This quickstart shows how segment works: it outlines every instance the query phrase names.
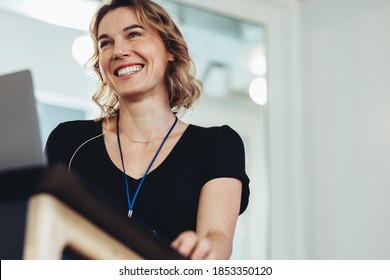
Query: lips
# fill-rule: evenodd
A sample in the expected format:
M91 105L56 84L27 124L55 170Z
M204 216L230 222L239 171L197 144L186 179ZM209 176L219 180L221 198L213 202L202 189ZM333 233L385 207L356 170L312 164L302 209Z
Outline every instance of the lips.
M133 74L133 73L140 72L138 71L142 70L143 66L142 64L139 64L135 65L121 66L115 70L114 75L120 77Z

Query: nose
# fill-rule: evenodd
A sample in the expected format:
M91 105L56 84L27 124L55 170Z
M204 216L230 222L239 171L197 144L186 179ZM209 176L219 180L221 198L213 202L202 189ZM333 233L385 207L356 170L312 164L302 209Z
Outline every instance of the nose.
M125 57L130 56L126 53L122 52L114 52L113 55L113 60L121 59Z
M130 55L130 53L128 49L128 45L126 48L126 44L118 42L117 42L114 47L112 59L114 60L119 59L121 59Z

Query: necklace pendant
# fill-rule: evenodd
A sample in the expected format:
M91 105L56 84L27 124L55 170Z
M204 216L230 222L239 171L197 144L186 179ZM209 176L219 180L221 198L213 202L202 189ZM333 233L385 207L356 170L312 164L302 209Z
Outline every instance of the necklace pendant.
M132 216L133 210L129 210L128 213L129 220Z

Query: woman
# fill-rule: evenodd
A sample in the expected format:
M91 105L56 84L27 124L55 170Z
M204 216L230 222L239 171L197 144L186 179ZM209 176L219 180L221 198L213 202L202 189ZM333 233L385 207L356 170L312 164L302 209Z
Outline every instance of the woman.
M249 180L245 172L244 150L242 140L234 130L227 126L206 128L185 124L175 114L191 107L200 95L200 83L195 79L187 47L180 32L170 17L160 6L149 0L114 1L100 8L91 24L91 33L95 43L95 53L91 60L102 84L94 96L102 111L101 117L94 121L75 121L63 123L53 130L46 145L46 150L50 164L65 164L74 173L88 181L104 199L110 202L132 221L140 221L149 225L153 231L168 239L180 253L193 259L228 259L232 251L232 241L237 218L247 207L249 192Z

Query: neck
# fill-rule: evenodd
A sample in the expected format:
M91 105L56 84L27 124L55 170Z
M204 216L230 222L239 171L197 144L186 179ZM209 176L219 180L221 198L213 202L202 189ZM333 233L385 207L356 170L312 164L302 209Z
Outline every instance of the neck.
M120 106L120 113L119 122L120 132L122 133L133 142L147 143L163 134L168 130L176 118L169 107L170 106L156 109L155 107L141 106L138 103L138 106Z

